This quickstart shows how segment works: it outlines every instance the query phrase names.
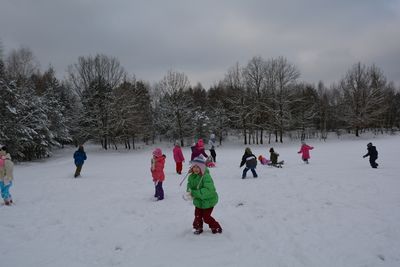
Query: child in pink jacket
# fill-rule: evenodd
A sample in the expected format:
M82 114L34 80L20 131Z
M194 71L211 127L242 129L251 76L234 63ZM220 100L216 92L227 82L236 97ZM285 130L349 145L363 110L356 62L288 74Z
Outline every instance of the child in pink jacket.
M183 155L182 150L178 142L179 141L177 141L173 150L173 156L176 163L176 171L179 175L180 174L182 173L182 164L185 160L184 156Z
M165 161L166 156L163 154L161 149L160 148L156 148L153 152L153 157L151 160L151 170L153 181L155 185L155 193L154 197L158 200L160 200L164 199L164 193L163 189L162 184L165 179L164 169Z
M302 159L306 164L310 163L307 161L310 159L310 155L309 151L313 149L313 147L308 145L303 141L301 147L299 152L298 150L298 153L302 153Z

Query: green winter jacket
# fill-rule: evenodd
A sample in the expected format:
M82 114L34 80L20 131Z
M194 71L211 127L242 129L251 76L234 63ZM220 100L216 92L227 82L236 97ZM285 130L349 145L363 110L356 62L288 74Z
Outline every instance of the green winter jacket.
M193 173L189 176L187 186L187 191L190 191L193 198L193 203L195 207L202 209L206 209L214 207L218 201L218 196L212 179L207 168L206 167L205 173L203 177L199 175Z

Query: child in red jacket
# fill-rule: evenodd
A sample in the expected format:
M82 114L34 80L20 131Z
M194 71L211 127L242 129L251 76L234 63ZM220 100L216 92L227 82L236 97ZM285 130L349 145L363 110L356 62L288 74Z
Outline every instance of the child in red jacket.
M179 141L176 141L175 146L173 150L173 156L176 163L176 172L179 174L181 174L182 170L182 164L185 160L184 156L183 155L182 150L178 142Z
M154 197L158 200L163 200L164 198L164 191L162 185L162 184L165 179L164 168L166 155L162 154L162 150L160 148L156 148L153 152L153 157L151 160L151 171L153 180L155 187L155 193Z
M310 163L307 161L310 159L310 155L309 151L313 149L313 147L308 145L303 141L301 146L300 151L297 152L302 154L302 159L306 164Z

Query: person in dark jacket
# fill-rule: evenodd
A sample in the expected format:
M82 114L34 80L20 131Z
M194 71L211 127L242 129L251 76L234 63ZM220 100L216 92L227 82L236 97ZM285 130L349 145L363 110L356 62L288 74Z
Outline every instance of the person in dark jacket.
M85 160L87 159L87 157L83 147L83 145L80 145L77 151L76 150L73 156L75 165L76 165L76 170L74 176L75 178L81 175L80 174L80 173Z
M240 164L240 168L241 167L245 164L246 164L246 166L243 171L242 175L242 179L245 179L246 177L247 171L250 169L252 173L254 178L257 178L258 176L255 170L257 165L257 159L255 155L254 155L249 147L247 147L243 156L242 155L242 160Z
M279 161L278 163L278 159L279 155L277 152L275 152L273 148L270 148L269 153L270 151L270 161L269 165L280 168L282 168L282 166L284 162L285 161Z
M378 152L375 146L374 147L371 142L367 144L367 147L368 153L363 156L363 158L369 156L369 161L372 168L377 168L379 164L377 163L376 162L376 161L378 157Z

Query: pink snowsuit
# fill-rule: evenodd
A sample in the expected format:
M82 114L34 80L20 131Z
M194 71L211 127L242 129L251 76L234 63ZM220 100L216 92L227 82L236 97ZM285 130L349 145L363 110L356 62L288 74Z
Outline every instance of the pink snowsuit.
M159 156L153 156L152 163L151 171L154 183L155 182L163 182L165 178L164 170L165 160L165 156L163 155Z
M182 162L186 159L184 157L180 146L176 145L173 150L173 155L175 162Z
M310 156L309 150L311 150L314 148L311 146L306 145L308 144L303 144L301 147L299 152L297 153L302 153L302 158L303 160L307 160L311 157Z

